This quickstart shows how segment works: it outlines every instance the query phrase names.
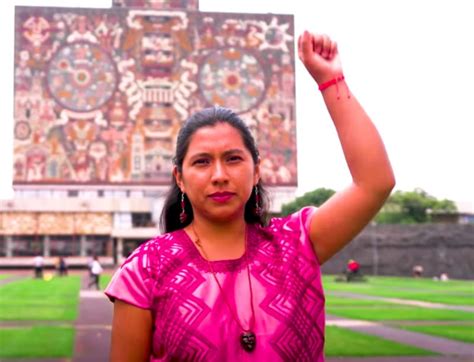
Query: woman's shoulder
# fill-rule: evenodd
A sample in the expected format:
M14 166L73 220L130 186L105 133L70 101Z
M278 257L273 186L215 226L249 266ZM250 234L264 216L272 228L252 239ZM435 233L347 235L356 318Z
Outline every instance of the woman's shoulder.
M126 265L126 264L136 260L140 260L140 264L145 265L156 264L157 259L175 249L181 248L185 242L185 233L182 229L158 235L155 237L143 243L139 246L127 257L122 266Z
M314 257L314 250L309 237L309 231L311 218L317 208L313 206L304 207L296 212L286 216L280 217L274 217L270 219L268 225L259 229L265 234L264 239L268 242L259 244L263 247L267 249L267 254L271 254L268 250L273 250L274 255L281 253L285 255L284 260L292 260L299 255L304 255L313 261ZM283 258L280 254L280 259Z
M146 253L149 254L155 252L159 252L161 253L171 249L174 247L179 247L186 243L186 235L184 230L181 229L170 232L160 234L148 240L139 246L134 252Z
M288 231L299 231L302 229L306 229L313 213L318 209L313 206L306 206L295 212L291 214L285 216L279 217L272 217L264 228L268 232L273 234Z

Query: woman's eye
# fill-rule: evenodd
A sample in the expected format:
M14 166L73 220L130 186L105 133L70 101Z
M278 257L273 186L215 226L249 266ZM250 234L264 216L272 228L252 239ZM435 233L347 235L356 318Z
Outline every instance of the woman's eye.
M204 165L208 164L208 160L206 159L198 159L194 161L193 161L192 165Z
M231 156L228 158L228 162L237 162L242 160L242 157L238 156Z

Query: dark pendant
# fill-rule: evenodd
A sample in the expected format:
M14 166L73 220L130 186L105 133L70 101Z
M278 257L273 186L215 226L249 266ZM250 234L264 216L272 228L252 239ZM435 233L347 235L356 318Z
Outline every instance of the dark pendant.
M256 345L256 336L253 332L249 331L250 332L245 332L241 333L240 338L241 345L244 350L248 352L252 352L255 349Z

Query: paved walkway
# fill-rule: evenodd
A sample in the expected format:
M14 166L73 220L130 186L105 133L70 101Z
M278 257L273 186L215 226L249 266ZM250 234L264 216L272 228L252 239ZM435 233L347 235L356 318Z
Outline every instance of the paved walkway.
M379 323L360 320L347 319L328 315L326 324L341 327L355 331L376 336L403 344L410 345L423 349L432 351L446 356L466 358L471 357L474 361L474 345L448 339L410 331L400 329L392 327Z
M111 324L113 312L113 305L107 298L102 291L88 290L87 285L90 277L86 274L82 279L82 287L80 293L80 300L78 318L75 323L76 327L76 337L73 362L108 361L111 333Z
M8 283L16 281L27 278L26 276L18 275L13 275L15 276L10 276L6 278L0 280L0 286L3 285L8 284Z
M425 302L416 300L412 300L396 298L391 298L375 296L346 292L336 291L331 291L330 294L339 297L344 297L356 299L369 300L374 300L405 305L415 306L418 307L435 309L452 310L456 310L469 312L474 313L474 306L470 306L452 305L437 303Z

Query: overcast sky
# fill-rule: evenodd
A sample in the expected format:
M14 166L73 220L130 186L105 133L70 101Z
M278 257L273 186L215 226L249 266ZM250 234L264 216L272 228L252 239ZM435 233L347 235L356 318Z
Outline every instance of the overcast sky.
M394 0L390 1L368 0L291 0L200 0L200 11L291 14L295 15L295 33L299 35L304 29L328 34L338 42L347 81L354 95L358 98L377 126L384 140L395 171L397 182L396 189L407 191L419 187L438 198L448 198L458 202L461 208L474 211L474 31L470 0ZM297 60L296 75L299 194L320 187L343 189L351 180L334 130L316 86ZM113 0L34 0L26 1L0 0L0 37L2 48L0 62L0 199L13 197L11 192L13 135L13 72L14 6L19 5L109 8Z

